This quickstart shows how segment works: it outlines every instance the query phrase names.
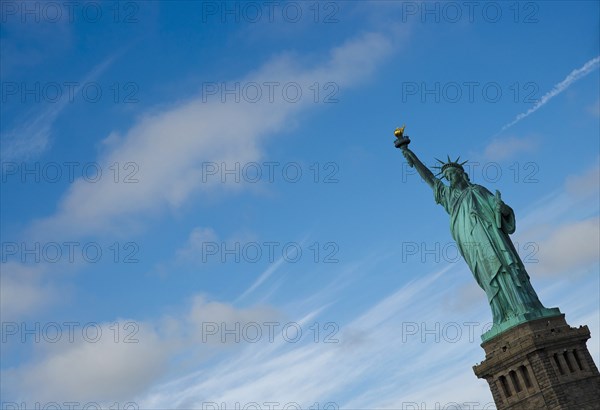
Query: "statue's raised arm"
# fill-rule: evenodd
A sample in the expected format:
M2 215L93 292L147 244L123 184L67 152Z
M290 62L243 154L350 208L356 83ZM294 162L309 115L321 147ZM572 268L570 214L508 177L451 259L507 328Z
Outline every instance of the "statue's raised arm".
M407 148L402 149L403 154L407 161L410 166L415 168L421 177L430 187L434 188L434 181L437 179L428 167L423 164L413 151Z
M415 153L408 148L408 144L410 143L410 139L408 136L404 136L404 132L405 126L396 129L394 133L397 138L395 142L395 146L401 149L403 154L407 161L410 167L414 167L425 182L432 188L434 187L435 181L437 179L431 171L420 160Z

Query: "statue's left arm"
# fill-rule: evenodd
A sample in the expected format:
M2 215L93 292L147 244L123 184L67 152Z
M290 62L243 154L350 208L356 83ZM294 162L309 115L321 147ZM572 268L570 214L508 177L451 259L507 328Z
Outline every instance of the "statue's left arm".
M495 208L496 214L500 217L498 218L501 223L498 228L502 229L505 233L510 234L514 233L516 229L516 221L514 212L512 208L505 203L500 198L498 191L495 200Z

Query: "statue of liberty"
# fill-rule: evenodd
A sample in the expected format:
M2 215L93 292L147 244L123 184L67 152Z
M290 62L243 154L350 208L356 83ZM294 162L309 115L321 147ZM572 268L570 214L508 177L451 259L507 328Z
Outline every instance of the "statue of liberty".
M478 284L485 292L493 314L493 329L481 336L484 341L511 327L527 321L544 317L560 315L559 309L555 308L548 309L543 306L531 284L529 276L509 236L516 228L514 211L502 201L499 190L494 195L484 187L470 182L469 177L462 166L467 162L451 161L449 157L447 163L439 160L440 180L430 171L408 147L410 139L403 135L404 127L396 129L396 147L401 148L409 166L414 167L425 182L432 188L436 203L442 205L450 217L450 230L460 252ZM441 178L447 178L449 185L444 184Z

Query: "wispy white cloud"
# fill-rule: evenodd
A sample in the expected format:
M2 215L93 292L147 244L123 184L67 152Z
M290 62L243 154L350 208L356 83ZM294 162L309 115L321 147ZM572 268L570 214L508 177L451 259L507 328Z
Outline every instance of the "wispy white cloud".
M6 369L2 373L4 396L29 403L38 402L105 402L125 400L133 393L142 391L146 385L156 380L164 371L167 359L171 353L170 346L160 339L152 325L123 319L118 321L120 333L116 333L113 323L98 323L90 332L87 340L82 337L81 326L74 328L72 341L64 333L59 341L53 344L45 343L35 346L37 351L30 362L15 368ZM135 323L137 327L124 332L123 326L128 322ZM129 334L131 343L125 343L123 338ZM98 329L102 329L97 333L92 333Z
M259 343L233 343L231 335L226 343L205 343L202 326L204 322L226 323L226 328L233 329L235 323L259 323L281 319L277 311L266 308L237 309L226 303L210 301L200 295L196 296L183 314L169 316L153 323L140 323L139 345L120 346L113 343L89 344L80 343L55 349L43 355L42 359L4 373L28 399L99 401L105 398L135 401L142 408L202 408L215 403L232 407L237 403L298 403L304 409L315 403L335 403L341 408L405 408L416 403L427 408L454 403L471 403L488 404L492 402L487 383L476 379L470 367L483 359L479 336L488 323L490 315L487 304L459 312L441 301L462 298L455 290L457 284L473 281L468 272L447 266L442 270L430 273L400 287L346 323L340 323L333 337L338 343L323 343L323 332L316 343L310 329L313 323L322 323L323 306L305 312L295 320L307 334L300 342L292 343L284 340L277 330L273 343L266 343L264 337ZM561 304L576 322L598 319L598 312L577 318L576 311L587 312L592 299L582 294L578 301L587 303L584 309L578 309L572 302ZM206 349L229 347L224 356L211 356ZM566 298L564 281L558 286L559 302ZM32 388L48 378L57 382L45 383L42 390ZM66 367L72 369L60 378L56 376ZM587 293L591 287L579 287L580 292Z
M236 308L230 304L210 300L199 294L193 296L190 302L174 308L178 313L164 316L151 321L142 321L125 318L103 323L75 322L74 331L68 337L66 329L62 323L62 335L57 343L36 343L33 347L34 353L27 362L2 371L2 395L13 400L31 402L67 402L71 401L107 403L117 401L124 402L144 392L151 386L159 382L170 372L179 355L186 353L194 366L199 366L213 355L221 351L239 349L241 345L230 335L223 339L221 333L208 333L206 324L210 322L220 329L242 328L249 323L273 322L281 317L281 313L268 306L256 306L248 308ZM5 347L21 342L21 334L7 336ZM177 374L190 370L189 365L179 363L176 367ZM81 331L84 325L94 324L88 334Z
M587 107L587 111L592 115L597 118L600 117L600 100L599 98L596 102Z
M2 150L1 155L2 161L9 161L26 160L40 155L49 147L53 125L61 113L72 103L70 95L77 95L82 85L95 81L109 68L116 58L118 54L115 54L93 68L73 89L72 94L68 93L63 93L58 101L49 103L47 107L37 114L28 114L22 121L22 123L4 133L1 138Z
M249 288L243 292L237 300L237 301L241 300L253 292L264 282L270 277L284 264L285 260L284 256L280 256L277 260L270 264L268 268L262 272ZM301 248L305 245L308 238L308 234L298 243Z
M226 403L228 409L237 403L294 402L306 409L316 401L322 405L328 402L336 403L340 408L397 408L400 403L418 402L436 399L441 402L475 401L490 402L489 392L485 383L474 388L470 382L461 385L447 375L458 374L475 381L469 367L481 356L478 348L480 328L469 334L464 326L458 331L465 332L459 339L441 333L442 325L449 323L446 309L441 304L432 304L430 300L440 300L453 291L446 285L456 279L446 267L403 286L340 328L334 336L340 343L315 343L311 333L300 343L287 343L281 339L272 344L248 345L234 356L174 381L157 386L150 394L135 399L145 408L161 408L167 404L175 408L200 408L211 403ZM432 383L416 385L419 375L432 375L448 385L448 389L434 388ZM318 308L297 321L307 325L318 320ZM407 332L408 325L420 327L418 332ZM428 337L424 332L423 322L429 330ZM408 382L410 374L416 383Z
M537 243L539 250L535 255L535 259L540 263L532 263L530 269L538 275L554 275L569 272L574 273L581 269L600 264L600 220L595 217L558 226L549 236Z
M570 195L578 198L590 196L594 196L598 199L598 194L600 190L600 161L598 161L581 175L572 175L567 177L565 184L566 192Z
M238 299L239 300L243 299L254 291L274 273L282 266L285 260L283 256L282 256L269 265L268 268L263 271L249 288L245 290L242 294Z
M518 226L515 236L519 242L548 238L556 228L562 224L576 222L578 218L573 218L574 215L597 215L600 208L600 202L597 197L600 190L599 178L600 168L599 163L595 162L590 167L586 167L582 172L566 176L564 181L558 188L534 201L517 214Z
M48 282L48 278L45 274L43 266L39 264L34 266L11 262L0 264L0 314L3 321L13 321L23 319L29 315L34 314L47 307L65 299L66 289L62 289Z
M599 176L600 170L598 161L579 174L567 175L561 188L539 200L527 209L518 223L519 228L513 239L519 244L521 256L528 265L528 272L539 278L556 275L571 275L584 272L600 263L600 239L598 235L600 224L598 217L600 210L600 202L597 197L600 190Z
M206 251L206 243L211 242L215 243L218 239L218 236L214 230L214 229L206 227L195 227L190 233L187 243L180 249L176 251L176 257L178 261L193 261L195 262L202 258L203 255Z
M295 115L314 104L313 99L308 97L294 103L278 92L273 103L264 97L255 103L246 101L223 103L219 99L208 101L201 95L163 111L143 116L122 136L112 135L107 154L97 161L101 165L135 163L140 167L136 177L140 182L129 184L114 184L108 177L93 185L77 179L60 202L57 213L33 224L32 235L44 232L63 232L72 236L110 232L122 232L132 229L141 216L159 211L167 207L175 208L186 202L192 193L242 189L242 184L224 183L218 178L203 179L203 164L210 162L227 164L257 162L262 156L262 145L266 138L288 127ZM367 33L332 49L323 62L311 67L302 67L300 60L289 54L275 58L239 82L244 83L254 82L260 84L267 82L298 83L304 91L316 82L323 84L333 81L344 91L368 78L391 51L391 43L380 33Z
M521 153L531 152L535 150L539 144L535 138L531 137L522 138L514 137L507 137L505 138L498 138L494 139L485 147L483 155L484 158L491 161L503 161L512 158Z
M551 100L553 98L564 91L577 81L597 69L600 65L600 55L588 61L581 67L572 71L565 79L557 84L548 92L541 97L531 108L524 112L517 115L514 120L504 125L496 135L497 135L509 128L536 111Z

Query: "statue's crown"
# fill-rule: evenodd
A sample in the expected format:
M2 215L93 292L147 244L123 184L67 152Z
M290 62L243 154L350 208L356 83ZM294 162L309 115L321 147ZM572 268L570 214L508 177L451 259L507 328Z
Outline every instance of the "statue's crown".
M440 166L436 166L432 167L440 170L436 176L442 175L442 177L445 177L444 172L449 168L457 168L464 172L464 170L463 165L469 161L465 161L461 163L459 162L460 158L460 156L454 161L452 161L449 156L447 156L448 162L445 162L436 158L436 160L442 165Z

